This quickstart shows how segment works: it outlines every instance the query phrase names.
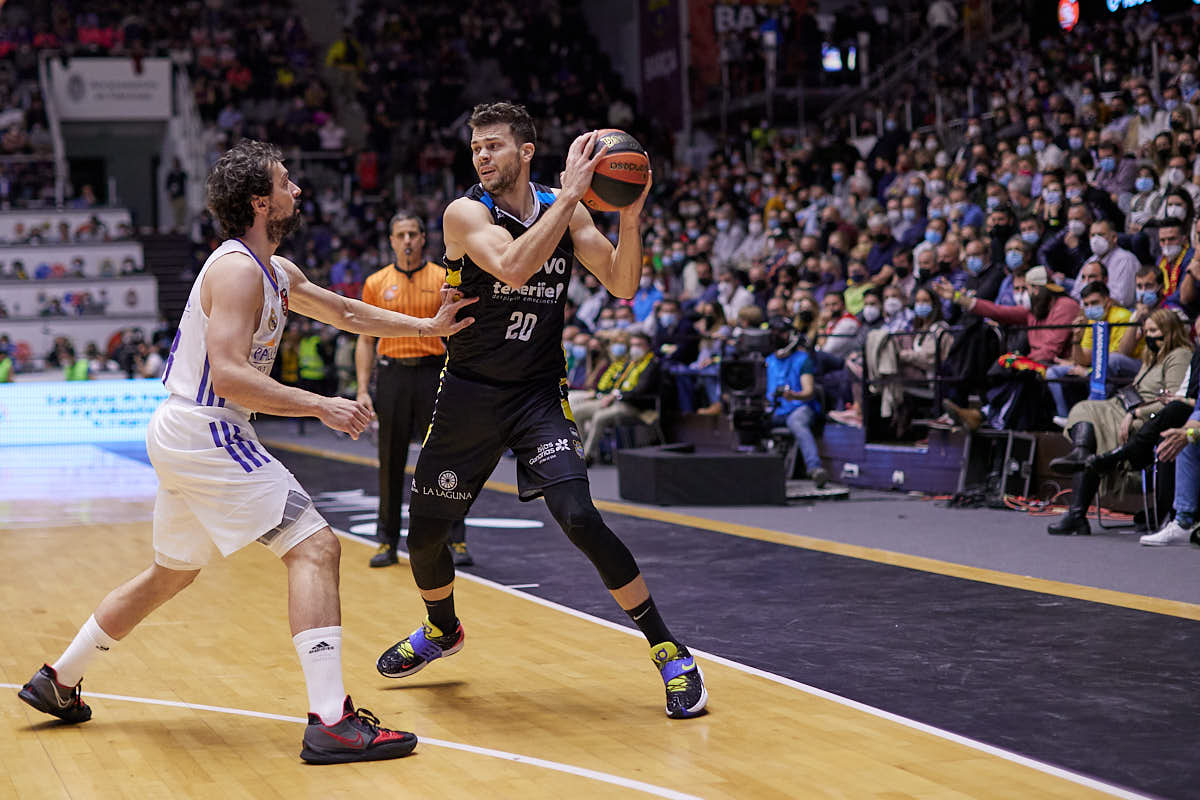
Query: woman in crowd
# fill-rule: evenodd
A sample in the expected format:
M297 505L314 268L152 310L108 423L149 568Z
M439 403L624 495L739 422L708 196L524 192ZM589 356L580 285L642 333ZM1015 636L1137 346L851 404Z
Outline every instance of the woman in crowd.
M1061 473L1074 473L1071 504L1066 514L1048 527L1048 533L1057 535L1090 535L1087 511L1098 491L1102 474L1101 470L1086 467L1088 461L1097 451L1106 452L1126 443L1152 416L1161 411L1180 386L1188 370L1191 354L1185 327L1173 311L1165 308L1154 311L1143 325L1146 346L1143 356L1143 366L1132 383L1114 397L1104 400L1088 400L1075 404L1068 417L1067 435L1074 446L1068 454L1052 461L1050 467Z

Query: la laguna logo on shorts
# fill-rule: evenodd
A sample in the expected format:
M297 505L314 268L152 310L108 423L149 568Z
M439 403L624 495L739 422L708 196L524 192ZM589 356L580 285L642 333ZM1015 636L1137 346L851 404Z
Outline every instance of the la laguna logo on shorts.
M456 473L450 470L445 470L438 475L438 487L445 491L450 491L456 488L458 480Z

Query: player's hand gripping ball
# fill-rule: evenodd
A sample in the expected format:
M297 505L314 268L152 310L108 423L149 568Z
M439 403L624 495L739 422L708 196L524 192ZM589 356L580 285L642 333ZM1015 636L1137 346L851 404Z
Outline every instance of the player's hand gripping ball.
M616 129L605 129L598 132L591 156L607 145L607 153L596 166L590 187L584 195L583 203L592 210L609 212L617 211L635 202L641 195L649 176L649 160L646 151L631 135Z

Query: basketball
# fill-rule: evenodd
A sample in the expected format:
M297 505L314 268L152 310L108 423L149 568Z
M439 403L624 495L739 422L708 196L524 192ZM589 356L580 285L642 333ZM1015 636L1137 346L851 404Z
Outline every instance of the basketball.
M590 187L582 199L586 206L597 211L617 211L635 202L642 193L649 175L649 160L645 150L636 139L627 133L616 129L605 129L600 131L591 155L595 154L600 147L608 146L607 153L596 167Z

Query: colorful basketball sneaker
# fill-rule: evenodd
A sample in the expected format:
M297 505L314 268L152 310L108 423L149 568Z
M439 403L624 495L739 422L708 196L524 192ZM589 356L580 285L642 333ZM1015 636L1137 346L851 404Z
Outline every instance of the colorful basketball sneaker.
M679 719L693 717L703 713L709 696L704 686L702 672L686 648L669 641L655 646L651 648L652 659L659 670L666 686L666 713L669 718Z
M457 624L454 634L444 634L426 618L420 628L384 652L377 661L377 669L384 677L395 678L407 677L419 671L431 661L444 656L450 656L461 650L465 641L465 636L461 623Z
M417 737L411 733L380 728L380 720L368 710L354 707L351 699L348 695L344 701L343 716L335 724L327 725L315 714L308 714L308 724L304 734L301 758L308 763L319 764L331 764L392 759L405 756L412 752L417 743Z
M72 687L58 683L56 670L48 664L44 666L26 683L18 693L19 698L35 709L54 716L68 723L81 723L89 720L92 715L92 709L81 700L81 681Z
M448 546L451 553L453 565L457 567L461 566L466 567L473 566L475 562L468 549L466 542L450 542Z

